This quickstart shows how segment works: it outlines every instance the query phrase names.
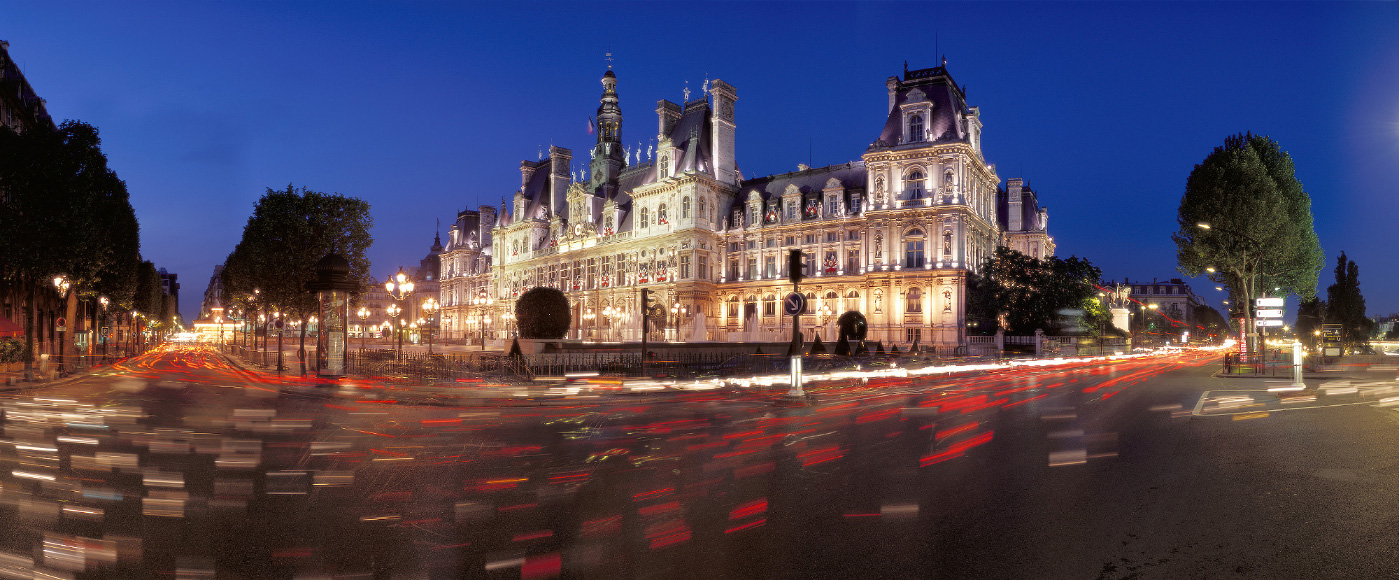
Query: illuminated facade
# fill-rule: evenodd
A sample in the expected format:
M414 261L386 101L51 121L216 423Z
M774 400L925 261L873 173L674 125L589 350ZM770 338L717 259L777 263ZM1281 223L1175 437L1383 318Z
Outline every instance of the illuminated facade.
M495 339L509 335L512 300L533 285L562 288L574 309L572 339L638 340L640 289L649 287L664 336L684 340L787 340L792 326L778 303L791 289L786 270L788 250L803 250L808 307L800 322L808 338L835 339L834 320L848 309L866 314L872 340L945 346L964 343L965 278L1001 244L1040 258L1054 254L1054 240L1046 233L1047 211L1039 206L1035 192L1015 178L1002 190L995 168L982 157L980 109L966 106L964 90L953 82L944 65L888 78L888 117L879 134L858 161L745 180L737 165L735 147L737 89L719 79L707 83L696 99L679 104L659 101L655 152L626 149L615 73L606 71L597 116L597 140L586 172L571 173L572 151L552 146L544 159L521 163L521 187L495 217L495 207L460 214L443 257L442 302L455 338L483 331Z

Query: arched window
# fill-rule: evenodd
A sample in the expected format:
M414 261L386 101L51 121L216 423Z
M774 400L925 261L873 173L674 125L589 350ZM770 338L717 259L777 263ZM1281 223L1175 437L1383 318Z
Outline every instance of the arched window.
M639 227L643 227L649 224L649 217L648 208L642 207L640 210L640 224L638 224Z
M698 204L698 216L702 219L708 215L707 210L707 205L706 198L700 196Z
M691 201L689 197L685 197L682 201L682 219L689 219L691 211Z
M908 291L906 297L906 312L913 313L917 313L922 312L921 291L916 287L911 287Z
M728 305L727 316L730 318L735 319L739 318L739 300L737 296L732 296L729 300Z
M763 316L775 316L776 312L776 296L771 294L765 296L763 306Z
M924 141L924 122L921 114L915 114L909 117L908 130L908 140L912 142Z
M915 229L908 232L905 236L905 262L904 266L908 268L920 268L924 267L924 234L922 230Z
M923 197L924 189L924 174L918 170L914 170L908 174L906 181L906 189L908 192L909 199L919 199Z
M657 224L667 223L667 207L665 203L661 203L658 208L657 217Z
M659 177L663 178L669 176L669 159L667 155L663 155L660 159L660 164L659 162L658 169Z

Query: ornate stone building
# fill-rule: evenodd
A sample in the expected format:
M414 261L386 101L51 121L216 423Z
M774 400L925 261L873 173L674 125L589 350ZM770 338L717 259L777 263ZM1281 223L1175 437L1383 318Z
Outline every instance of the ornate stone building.
M879 134L858 161L745 180L735 156L737 89L720 80L707 83L696 99L679 104L663 100L657 104L656 150L627 149L622 138L623 120L614 72L606 71L597 116L597 140L586 173L571 172L572 151L552 146L546 158L521 163L521 187L493 221L495 207L460 213L443 258L442 301L450 336L506 336L514 329L509 315L515 297L534 285L564 289L574 307L574 339L633 340L640 337L640 288L650 288L666 336L689 340L788 340L792 321L781 314L780 298L791 290L786 271L788 250L803 251L808 308L800 323L809 338L835 339L834 319L847 310L860 310L869 319L871 339L950 346L964 343L965 277L1001 244L1040 258L1054 254L1054 241L1046 231L1047 211L1021 179L1011 179L1003 190L994 167L983 158L981 111L966 104L964 89L955 83L944 65L888 78L888 116Z

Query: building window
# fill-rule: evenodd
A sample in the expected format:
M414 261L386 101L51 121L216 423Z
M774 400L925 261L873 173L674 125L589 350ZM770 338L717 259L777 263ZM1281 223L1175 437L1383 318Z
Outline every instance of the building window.
M737 279L740 277L739 264L739 260L735 258L729 260L728 277L731 279Z
M797 216L796 215L796 210L797 208L795 203L786 203L786 214L785 221L795 221Z
M749 279L757 279L758 275L758 261L756 257L750 257L747 261L748 268L747 277Z
M793 236L786 236L784 245L787 246L791 246L795 245L795 237Z
M703 219L707 214L707 202L705 197L701 196L698 202L698 216Z
M918 287L911 287L908 291L906 297L906 312L913 313L922 313L921 302L921 293Z
M764 316L774 316L776 311L776 299L775 295L768 295L764 298L763 307L763 312Z
M687 255L682 255L680 258L680 275L681 279L690 279L691 256Z
M908 137L910 142L919 142L924 140L924 122L921 114L914 114L909 118L908 129L909 133Z
M682 219L689 219L691 211L691 202L689 197L685 197L682 201Z
M850 211L851 215L856 215L860 213L861 209L861 204L862 198L858 195L854 195L856 196L852 196L850 207Z
M769 278L774 278L777 274L775 256L769 255L765 257L764 268L765 276Z
M829 196L827 199L827 205L826 214L829 216L836 216L840 215L839 208L839 200L838 196Z
M761 223L759 219L759 212L760 210L758 206L755 205L750 207L749 218L749 224L757 224Z
M805 238L805 244L811 244L815 243L815 235L813 234L806 234L804 240Z
M852 272L850 273L858 272L860 268L860 251L857 249L852 249L848 251L846 267L847 272Z
M742 219L742 210L739 208L735 208L732 212L732 216L731 220L732 222L731 227L736 228L740 228L743 226Z
M708 265L708 256L701 254L698 259L698 278L707 280L709 278Z
M747 240L747 249L752 250L756 249L757 247L757 241L755 240Z
M860 232L857 230L849 230L847 236L847 240L854 241L858 241L860 238Z
M587 262L587 279L585 287L591 289L597 287L597 266L595 258L589 258Z
M649 215L648 208L642 207L640 210L640 222L639 226L642 227L649 225Z
M729 245L729 252L737 252L741 251L742 247L740 242L731 242Z
M769 248L773 248L777 247L776 238L767 238L765 242L765 247Z
M921 334L921 328L907 328L906 331L906 342L911 343L920 342Z
M919 199L923 197L924 191L924 176L920 171L916 170L908 174L906 182L906 189L908 193L909 199Z
M661 203L658 208L657 215L657 225L667 223L667 206L665 203Z
M924 267L924 246L923 231L915 229L910 232L906 235L906 244L905 267L912 268L920 268Z
M840 241L840 237L839 232L833 231L827 231L826 234L826 242L834 243Z

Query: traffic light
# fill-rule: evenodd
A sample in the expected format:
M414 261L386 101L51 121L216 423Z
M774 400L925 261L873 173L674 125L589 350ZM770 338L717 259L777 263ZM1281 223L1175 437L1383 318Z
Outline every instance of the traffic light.
M789 250L788 266L789 280L794 284L798 283L803 279L802 270L803 266L802 251L797 249Z

